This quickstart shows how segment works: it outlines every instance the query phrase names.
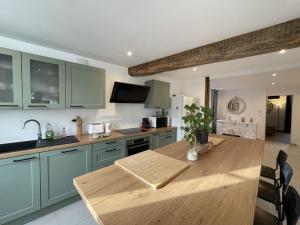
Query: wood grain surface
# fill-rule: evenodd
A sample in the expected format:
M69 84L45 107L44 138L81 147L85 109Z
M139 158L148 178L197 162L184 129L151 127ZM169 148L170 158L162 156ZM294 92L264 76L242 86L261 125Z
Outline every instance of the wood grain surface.
M175 177L185 170L190 165L180 160L178 160L164 155L151 150L147 150L129 157L128 157L115 161L115 164L126 171L130 173L136 177L152 187L152 188L157 189L163 187Z
M225 61L247 57L279 51L279 50L300 47L300 18L298 18L293 20L248 33L239 35L234 37L199 47L175 54L128 68L128 73L132 76L144 76L180 69L213 63Z
M202 156L195 162L187 162L191 165L167 185L160 189L155 190L115 165L110 166L74 179L74 184L92 215L98 224L111 225L206 225L252 225L253 221L259 178L264 146L264 142L259 140L250 140L224 136L225 141L210 152ZM190 144L186 142L182 141L160 148L157 152L186 162L186 154Z

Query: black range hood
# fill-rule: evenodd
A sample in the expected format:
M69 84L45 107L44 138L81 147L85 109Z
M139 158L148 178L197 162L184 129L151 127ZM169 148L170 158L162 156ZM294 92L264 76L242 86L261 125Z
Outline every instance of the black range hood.
M110 101L112 103L144 103L146 99L150 89L150 87L146 86L131 84L127 83L115 82L114 85Z

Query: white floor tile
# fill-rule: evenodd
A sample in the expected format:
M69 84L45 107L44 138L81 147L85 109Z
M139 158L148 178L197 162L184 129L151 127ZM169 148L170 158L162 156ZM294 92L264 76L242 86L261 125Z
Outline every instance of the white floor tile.
M42 217L30 222L24 225L59 225L59 224L56 217L55 213L53 213L55 212L48 214Z
M97 225L97 224L93 218L91 217L89 217L89 218L77 224L80 225Z
M90 214L87 209L83 202L84 201L78 201L61 209L56 211L55 214L57 218L59 225L75 225L89 218L90 216Z

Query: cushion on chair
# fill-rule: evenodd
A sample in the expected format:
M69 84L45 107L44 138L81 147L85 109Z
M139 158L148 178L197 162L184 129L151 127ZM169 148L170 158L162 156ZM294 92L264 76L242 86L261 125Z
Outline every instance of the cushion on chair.
M258 207L256 207L254 221L253 225L277 225L277 218L273 215L266 211Z
M277 190L273 184L260 180L259 182L258 193L258 197L269 202L276 204L277 196L278 193Z
M260 174L261 176L266 178L273 179L273 180L276 179L276 173L275 169L272 168L267 166L262 165L261 170L261 174Z

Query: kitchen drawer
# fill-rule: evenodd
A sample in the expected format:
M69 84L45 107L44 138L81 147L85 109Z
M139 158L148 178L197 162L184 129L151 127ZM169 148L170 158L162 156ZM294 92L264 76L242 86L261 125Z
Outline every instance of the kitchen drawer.
M176 138L176 129L171 129L173 130L168 130L160 133L160 135L163 135L161 136L166 135L175 135Z
M93 146L93 160L97 161L114 157L121 155L125 155L125 145L118 145L120 146L116 146L107 148L96 148L96 146Z
M158 143L159 147L160 147L171 144L175 142L176 142L176 134L174 133L170 133L168 134L160 135L159 138Z
M115 163L113 162L124 157L124 155L121 155L111 158L106 159L97 161L93 161L93 168L91 169L95 170L100 169L104 167L110 166L111 165Z
M115 140L104 142L93 144L93 149L101 149L113 147L120 145L125 145L125 139L119 139Z

